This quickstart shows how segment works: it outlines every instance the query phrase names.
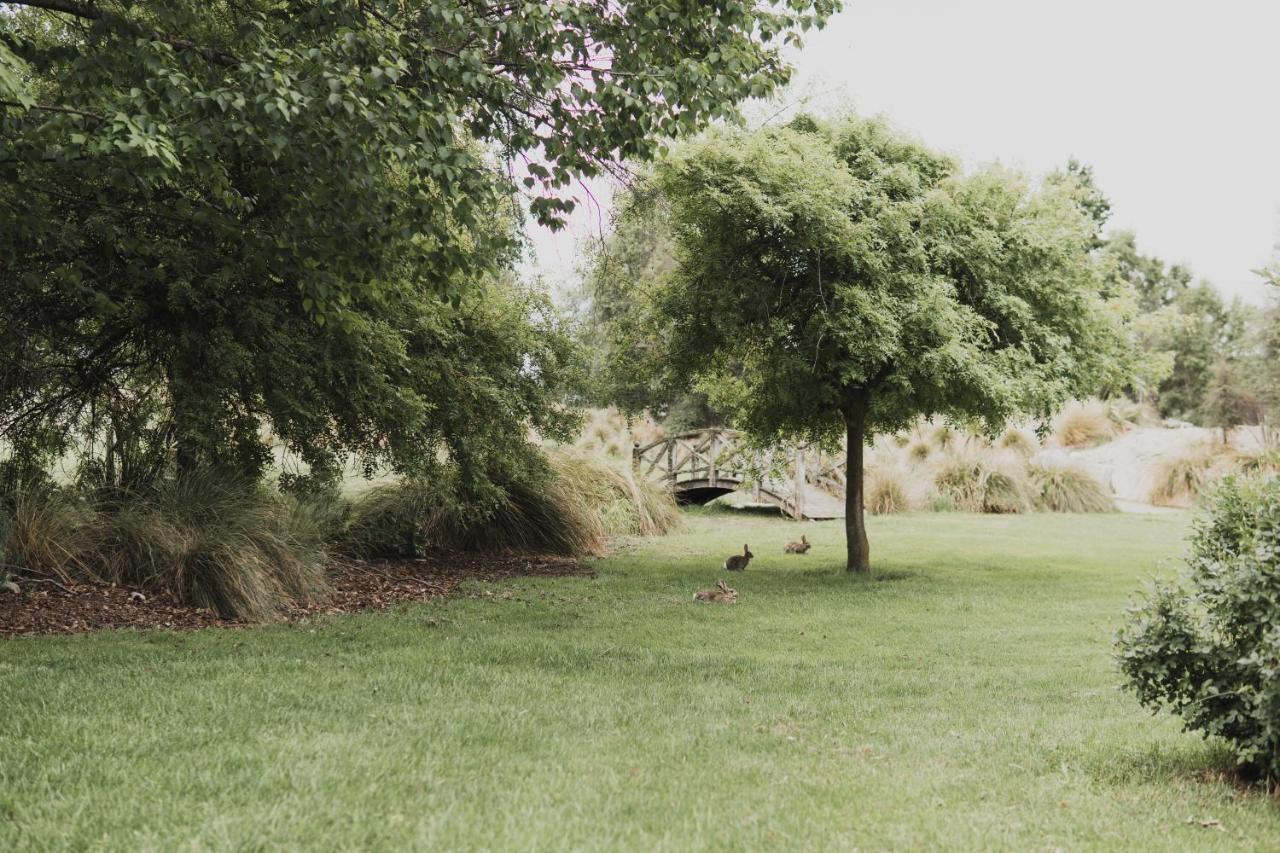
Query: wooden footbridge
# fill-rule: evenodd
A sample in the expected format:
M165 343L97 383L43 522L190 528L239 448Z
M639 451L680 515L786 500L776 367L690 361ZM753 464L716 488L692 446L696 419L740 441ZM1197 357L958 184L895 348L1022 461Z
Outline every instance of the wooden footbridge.
M633 449L633 462L637 474L667 483L681 503L704 504L720 496L734 492L744 492L756 502L775 505L794 518L825 519L844 517L844 454L831 454L803 446L763 451L749 444L741 433L727 429L705 429L668 437Z

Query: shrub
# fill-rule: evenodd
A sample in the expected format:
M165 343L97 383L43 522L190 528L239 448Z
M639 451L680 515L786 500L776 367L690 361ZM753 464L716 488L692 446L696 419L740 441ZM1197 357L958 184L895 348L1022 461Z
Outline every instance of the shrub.
M1096 400L1074 402L1068 405L1054 422L1054 435L1059 444L1065 447L1084 447L1102 443L1115 435L1118 427L1113 423L1108 407Z
M1106 487L1086 471L1072 467L1046 467L1033 465L1028 467L1028 477L1039 507L1048 511L1074 513L1103 513L1116 511L1115 503Z
M1204 514L1197 520L1186 570L1178 583L1154 585L1143 602L1132 608L1117 638L1117 660L1127 683L1142 704L1154 710L1165 708L1181 716L1185 728L1229 741L1240 766L1250 775L1280 781L1280 479L1236 479L1227 478L1210 498Z
M893 468L878 467L867 472L864 500L866 511L877 515L894 514L906 511L910 508L910 502L903 472Z
M1033 507L1032 495L1022 466L996 454L971 452L952 456L944 462L935 475L935 485L941 495L950 499L954 508L960 511L994 513L1020 513L1030 511Z

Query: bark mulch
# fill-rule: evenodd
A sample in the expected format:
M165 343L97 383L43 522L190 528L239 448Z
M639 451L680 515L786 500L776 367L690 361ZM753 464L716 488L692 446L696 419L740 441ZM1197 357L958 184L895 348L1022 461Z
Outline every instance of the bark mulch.
M284 621L298 621L317 615L381 609L400 602L422 601L460 593L459 586L466 581L492 582L514 577L593 576L593 570L572 559L559 557L478 554L436 550L421 558L371 561L337 560L330 564L330 580L334 593L326 600L309 605L293 604L281 615ZM0 590L0 636L51 634L75 634L114 628L161 629L189 629L245 626L249 622L222 618L214 611L185 605L163 590L139 590L94 583L68 583L20 577L18 594Z

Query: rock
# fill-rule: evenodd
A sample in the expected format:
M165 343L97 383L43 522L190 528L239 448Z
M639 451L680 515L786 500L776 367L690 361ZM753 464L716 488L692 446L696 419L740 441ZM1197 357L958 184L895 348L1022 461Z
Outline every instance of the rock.
M0 590L1 590L15 594L21 594L21 589L17 584L11 580L7 579L0 583Z

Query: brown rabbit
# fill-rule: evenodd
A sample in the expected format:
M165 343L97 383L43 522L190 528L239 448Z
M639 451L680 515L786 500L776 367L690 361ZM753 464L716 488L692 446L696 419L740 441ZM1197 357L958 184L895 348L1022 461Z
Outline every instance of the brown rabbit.
M702 590L695 592L693 596L694 601L731 604L736 602L737 594L736 590L730 587L722 580L717 580L717 588Z
M744 553L740 555L733 555L727 558L723 565L724 569L730 571L742 571L746 569L754 554L750 551L748 546L744 544Z
M811 547L811 543L808 542L806 535L802 535L800 542L788 542L784 548L784 553L795 554L805 554Z

